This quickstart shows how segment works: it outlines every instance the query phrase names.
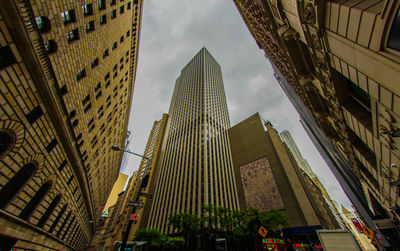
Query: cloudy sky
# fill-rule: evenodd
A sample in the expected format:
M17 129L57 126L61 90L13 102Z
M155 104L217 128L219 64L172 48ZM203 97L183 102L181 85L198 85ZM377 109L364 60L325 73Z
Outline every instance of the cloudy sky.
M311 142L299 122L299 117L295 110L280 88L272 73L272 68L250 34L232 0L145 0L144 4L139 53L139 58L132 111L129 128L132 133L132 142L130 148L133 152L143 153L153 122L160 119L163 113L168 112L169 105L176 78L180 75L180 71L204 45L221 65L231 122L233 126L258 111L265 120L269 120L278 131L289 130L303 155L333 198L348 208L350 204L339 185ZM130 175L139 167L140 159L129 155L128 164L124 172Z

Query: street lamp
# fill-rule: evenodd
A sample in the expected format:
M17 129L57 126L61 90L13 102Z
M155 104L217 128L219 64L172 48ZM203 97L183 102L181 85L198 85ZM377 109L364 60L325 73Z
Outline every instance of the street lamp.
M121 246L119 250L123 251L125 249L131 228L133 220L130 218L122 241ZM117 145L113 145L111 148L112 150L117 151L123 151L148 160L151 162L153 160L147 157L130 151L122 148ZM132 208L131 213L128 215L132 215L135 212L137 207L141 207L144 205L139 205L139 203L133 202L134 203L129 203ZM137 201L139 196L147 197L148 198L152 198L152 195L144 193L138 192L135 200ZM136 184L139 185L139 184L140 183Z
M116 145L113 145L111 148L112 150L117 151L121 151L129 153L140 157L144 158L148 160L152 160L151 159L145 156L132 152L126 149L124 149Z

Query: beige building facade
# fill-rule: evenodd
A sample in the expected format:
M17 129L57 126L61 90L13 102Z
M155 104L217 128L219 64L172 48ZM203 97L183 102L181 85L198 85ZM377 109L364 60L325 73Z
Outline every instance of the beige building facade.
M362 182L365 196L376 221L374 228L395 229L400 219L399 182L400 155L399 151L400 137L400 88L397 82L400 76L400 60L399 33L400 27L399 2L391 0L345 1L303 1L275 0L259 1L253 0L239 1L233 0L258 45L279 70L283 76L313 114L319 126L345 156L351 167L352 171ZM393 240L392 233L377 233L381 236L388 235ZM383 246L389 246L388 242L383 241Z
M103 211L108 210L108 208L116 203L118 199L118 194L124 191L125 185L128 178L129 177L125 174L119 173L118 177L113 186L106 203Z
M129 1L50 1L6 0L0 2L0 134L1 141L0 156L0 249L8 250L12 248L35 250L81 249L91 241L97 223L112 187L118 176L122 152L112 152L110 148L113 144L123 145L126 137L137 62L142 2L137 0Z
M261 211L276 210L280 210L288 217L288 221L291 227L320 226L327 229L337 229L339 225L325 200L321 192L315 185L307 174L302 171L288 148L282 141L279 135L270 122L265 122L257 113L248 118L229 129L229 138L232 154L233 163L236 182L238 189L238 195L241 209L245 209L250 207L255 208Z

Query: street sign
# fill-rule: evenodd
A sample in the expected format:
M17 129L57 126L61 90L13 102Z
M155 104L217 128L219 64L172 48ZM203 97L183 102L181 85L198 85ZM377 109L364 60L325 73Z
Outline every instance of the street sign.
M132 220L137 220L137 216L139 216L135 213L136 214L131 214L129 219Z
M139 192L138 191L137 196L140 196L148 198L152 198L152 195L145 193Z
M268 232L268 230L262 226L261 225L258 231L259 234L264 238L265 238Z

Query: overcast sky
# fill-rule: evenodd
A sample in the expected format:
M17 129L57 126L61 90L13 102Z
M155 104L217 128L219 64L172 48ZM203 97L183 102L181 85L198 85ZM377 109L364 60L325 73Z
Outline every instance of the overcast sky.
M129 129L132 134L132 140L130 148L133 152L143 153L153 122L160 119L163 113L167 114L175 81L181 70L200 49L205 46L221 66L231 122L232 126L254 114L258 111L265 120L271 121L275 128L280 132L286 129L290 131L304 157L318 176L333 199L349 208L350 203L329 169L316 150L299 122L299 116L279 86L272 73L272 68L256 44L235 6L232 0L188 0L184 1L170 0L145 0L144 4L139 51L139 57ZM124 172L129 175L139 167L140 159L134 156L129 156L128 164Z

